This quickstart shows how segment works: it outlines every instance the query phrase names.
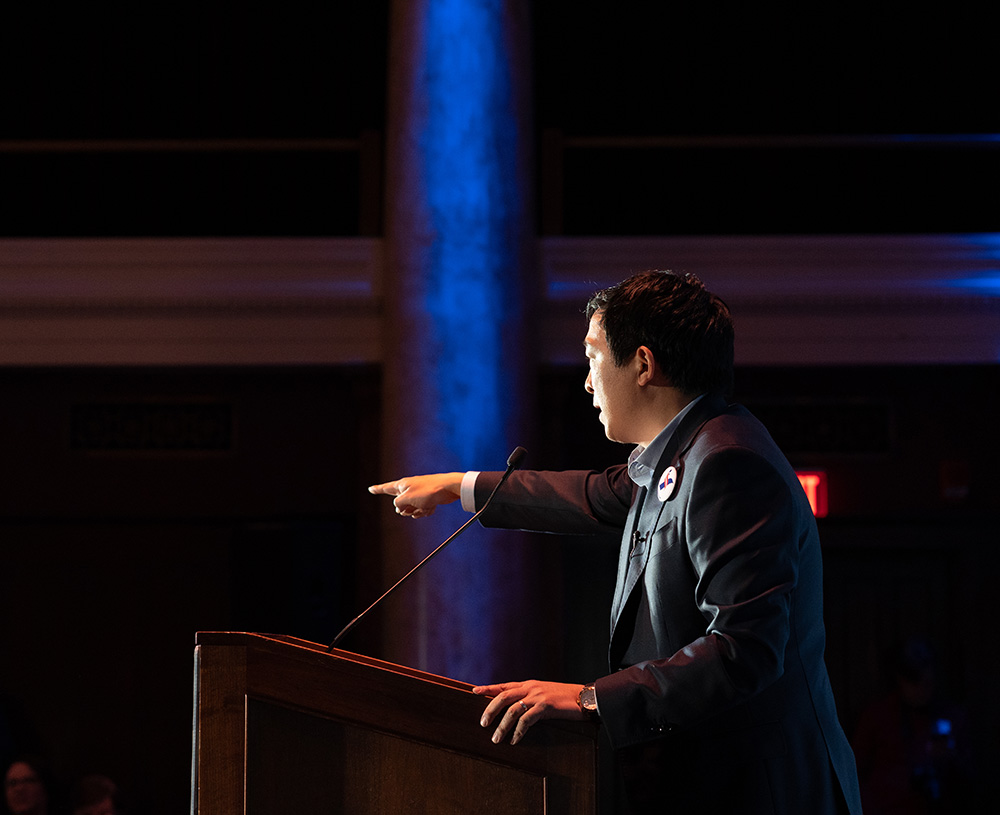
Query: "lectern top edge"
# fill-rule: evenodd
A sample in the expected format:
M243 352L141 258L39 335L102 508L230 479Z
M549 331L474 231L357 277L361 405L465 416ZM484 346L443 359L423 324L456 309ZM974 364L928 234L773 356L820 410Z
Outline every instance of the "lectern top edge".
M289 635L252 632L201 631L196 633L195 645L218 645L233 646L274 644L275 646L290 647L310 652L319 657L344 660L357 664L374 667L393 673L415 678L436 684L471 693L472 685L468 683L418 670L418 669L339 649L328 651L327 646L316 643Z

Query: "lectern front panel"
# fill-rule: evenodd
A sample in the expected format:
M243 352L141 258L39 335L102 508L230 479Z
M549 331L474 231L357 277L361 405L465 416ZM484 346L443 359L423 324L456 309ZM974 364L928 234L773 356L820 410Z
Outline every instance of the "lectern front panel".
M433 745L399 737L331 719L317 717L251 698L248 702L246 791L247 815L300 815L304 813L344 813L348 815L372 815L386 813L425 813L429 815L471 815L475 813L526 815L546 812L544 777L486 761Z

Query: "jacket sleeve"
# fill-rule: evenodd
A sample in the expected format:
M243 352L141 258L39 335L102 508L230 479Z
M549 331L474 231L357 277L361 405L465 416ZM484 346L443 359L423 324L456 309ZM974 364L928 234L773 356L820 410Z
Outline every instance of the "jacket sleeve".
M736 446L713 450L685 475L688 480L687 503L663 539L656 543L645 577L647 593L685 591L704 624L693 614L689 641L678 643L677 651L627 668L595 682L601 714L615 748L661 737L665 732L691 727L755 695L783 675L785 649L790 636L792 596L797 583L799 546L805 541L799 497L792 495L788 476L761 454ZM687 574L667 573L666 565Z
M480 519L483 526L531 531L567 534L595 534L611 532L620 533L626 521L631 503L634 487L623 464L601 472L583 471L515 471L497 494L494 501ZM483 505L503 474L497 472L479 473L475 487L476 507Z

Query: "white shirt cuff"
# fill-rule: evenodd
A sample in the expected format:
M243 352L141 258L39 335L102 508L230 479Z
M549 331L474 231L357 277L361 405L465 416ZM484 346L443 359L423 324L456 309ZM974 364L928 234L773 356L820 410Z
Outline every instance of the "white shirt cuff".
M464 511L472 513L476 512L475 501L475 486L479 471L467 471L463 477L461 484L461 504Z

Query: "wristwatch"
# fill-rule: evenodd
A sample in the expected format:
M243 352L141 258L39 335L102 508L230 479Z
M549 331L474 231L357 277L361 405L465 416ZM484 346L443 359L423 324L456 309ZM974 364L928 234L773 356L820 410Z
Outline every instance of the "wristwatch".
M595 721L599 718L599 714L595 688L593 684L589 684L583 686L579 692L577 702L581 709L590 719Z

